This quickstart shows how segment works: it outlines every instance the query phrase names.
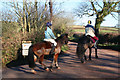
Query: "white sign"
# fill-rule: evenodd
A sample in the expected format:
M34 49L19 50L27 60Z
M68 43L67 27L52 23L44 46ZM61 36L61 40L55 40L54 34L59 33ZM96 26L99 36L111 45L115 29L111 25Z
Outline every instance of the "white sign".
M32 45L31 41L22 41L22 55L24 56L28 56L29 47Z

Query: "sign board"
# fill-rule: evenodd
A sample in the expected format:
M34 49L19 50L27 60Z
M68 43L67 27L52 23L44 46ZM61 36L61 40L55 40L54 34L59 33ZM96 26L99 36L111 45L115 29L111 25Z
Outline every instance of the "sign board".
M22 41L22 55L24 56L28 56L28 51L30 46L32 45L31 41Z

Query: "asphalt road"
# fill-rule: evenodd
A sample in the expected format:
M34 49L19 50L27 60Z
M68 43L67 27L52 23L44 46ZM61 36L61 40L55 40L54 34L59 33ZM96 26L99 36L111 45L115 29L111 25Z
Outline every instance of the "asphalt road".
M76 43L70 42L69 41L69 45L68 43L70 49L63 54L60 55L58 61L59 65L61 68L60 70L56 69L53 69L53 72L48 72L42 69L41 65L39 63L35 63L37 64L37 67L35 69L37 72L37 74L31 74L28 65L23 65L18 67L8 68L3 68L2 73L2 78L115 78L119 77L119 74L118 67L120 64L118 61L118 54L120 54L120 52L115 51L106 49L98 49L98 54L99 58L97 59L95 58L94 49L92 51L92 61L89 60L85 62L87 63L82 64L77 57L75 53L76 51ZM50 65L51 61L52 60L45 59L44 62L45 63L48 65ZM88 56L88 49L86 53Z

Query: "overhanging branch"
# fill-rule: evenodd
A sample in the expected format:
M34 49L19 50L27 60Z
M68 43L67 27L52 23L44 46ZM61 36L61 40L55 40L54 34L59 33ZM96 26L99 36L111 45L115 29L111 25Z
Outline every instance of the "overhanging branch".
M98 13L95 7L93 2L91 2L91 4L93 8L93 10L97 13Z
M114 14L110 13L116 20L118 20L115 16Z

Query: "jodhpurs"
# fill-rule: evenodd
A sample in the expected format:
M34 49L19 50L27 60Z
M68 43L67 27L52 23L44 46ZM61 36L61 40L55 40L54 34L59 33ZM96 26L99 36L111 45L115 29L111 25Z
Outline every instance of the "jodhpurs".
M55 40L53 39L44 39L44 41L50 42L54 44L54 46L57 46L57 44Z

